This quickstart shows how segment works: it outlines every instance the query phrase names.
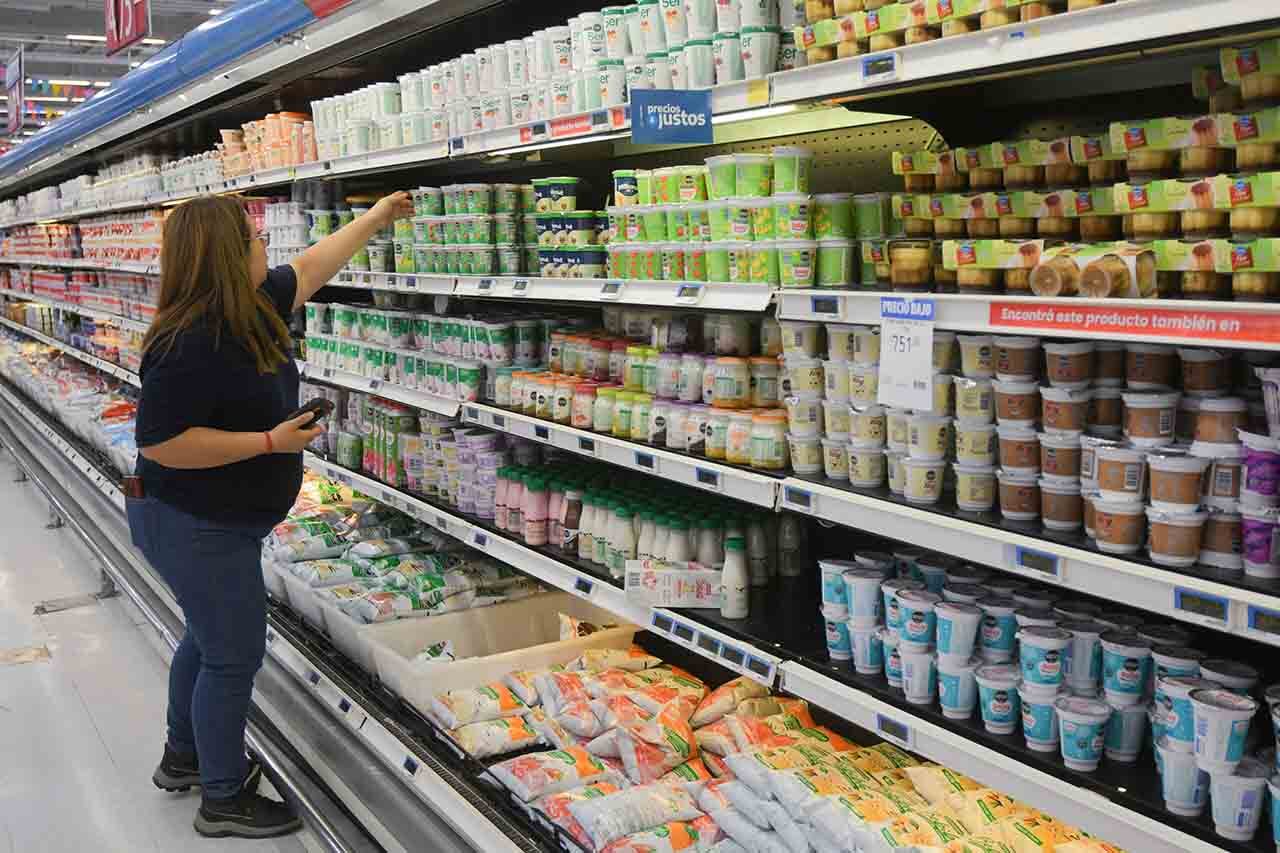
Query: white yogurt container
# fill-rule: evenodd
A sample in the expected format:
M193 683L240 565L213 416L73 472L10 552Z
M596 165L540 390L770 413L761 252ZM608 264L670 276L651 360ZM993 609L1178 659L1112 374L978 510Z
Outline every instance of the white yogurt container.
M983 664L980 657L961 659L945 659L940 654L937 661L939 703L945 717L953 719L970 719L977 704L978 692L975 676L976 669Z
M1261 822L1268 778L1273 774L1275 769L1253 758L1245 757L1236 767L1234 773L1210 773L1210 799L1215 831L1219 836L1236 841L1251 841Z
M1155 746L1160 765L1162 789L1166 807L1171 813L1186 817L1196 817L1203 813L1208 798L1210 783L1210 775L1197 766L1194 754L1176 749L1165 736Z
M900 647L899 652L902 662L902 670L903 688L906 700L912 704L931 705L936 700L938 684L936 655L928 651L910 651Z
M1198 766L1211 774L1232 773L1243 757L1251 720L1259 705L1251 698L1220 689L1199 689L1191 692L1190 698L1194 716L1195 736L1195 753Z

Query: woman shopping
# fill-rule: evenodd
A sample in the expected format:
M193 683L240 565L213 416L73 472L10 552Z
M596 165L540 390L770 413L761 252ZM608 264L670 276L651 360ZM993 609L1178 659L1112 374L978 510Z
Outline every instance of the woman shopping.
M195 818L195 830L205 836L269 837L295 831L301 824L287 805L257 795L258 770L251 770L244 744L247 708L265 649L265 597L260 560L261 540L290 510L303 480L301 451L323 428L306 426L313 415L287 419L299 406L299 375L292 357L287 318L335 275L376 232L413 211L406 192L384 197L367 213L315 245L288 264L268 270L264 234L256 232L243 206L233 197L201 196L174 209L164 224L160 297L156 316L146 336L141 367L142 386L137 416L138 475L143 489L127 501L132 539L168 583L184 612L187 630L171 661L166 749L153 778L157 786L174 792L201 785L202 801Z

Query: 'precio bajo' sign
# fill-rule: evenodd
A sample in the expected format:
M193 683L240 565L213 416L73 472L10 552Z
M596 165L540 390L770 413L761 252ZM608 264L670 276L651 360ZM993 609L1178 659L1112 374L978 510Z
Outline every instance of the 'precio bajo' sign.
M106 55L110 56L139 42L150 35L151 22L150 9L150 0L104 0L106 47Z

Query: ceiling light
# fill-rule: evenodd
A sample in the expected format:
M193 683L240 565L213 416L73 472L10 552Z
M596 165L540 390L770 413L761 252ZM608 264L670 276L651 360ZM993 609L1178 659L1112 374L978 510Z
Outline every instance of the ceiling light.
M206 11L209 16L216 16L222 13L223 10L218 8L212 8Z
M166 40L162 39L149 38L145 38L141 40L141 44L150 45L162 45L166 44Z
M739 112L713 116L712 124L724 124L773 117L798 111L799 107L793 104L751 109Z
M65 38L71 41L79 41L105 43L107 39L105 35L67 34Z
M112 85L112 81L95 81L91 84L96 88L106 88Z
M69 102L67 97L49 96L27 96L24 100L36 102L63 103Z
M87 87L91 85L91 81L87 80L67 80L56 79L52 80L44 81L53 85L59 85L83 87Z
M588 136L504 149L485 153L490 158L537 151L575 145L589 142L610 141L628 136L630 132L623 131L593 136Z

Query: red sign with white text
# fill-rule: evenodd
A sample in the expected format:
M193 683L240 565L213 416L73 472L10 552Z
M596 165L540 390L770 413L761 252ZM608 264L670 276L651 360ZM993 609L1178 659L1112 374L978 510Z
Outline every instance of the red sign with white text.
M106 55L110 56L139 42L150 35L151 27L150 0L104 0L106 47Z
M989 307L989 324L994 327L1022 329L1047 333L1085 333L1102 336L1178 338L1203 342L1280 344L1280 315L1269 313L1252 313L1246 310L1220 310L1197 308L1178 308L1175 303L1165 303L1160 307L1111 307L1095 305L1073 306L1068 300L1049 302L1017 302L993 301Z

